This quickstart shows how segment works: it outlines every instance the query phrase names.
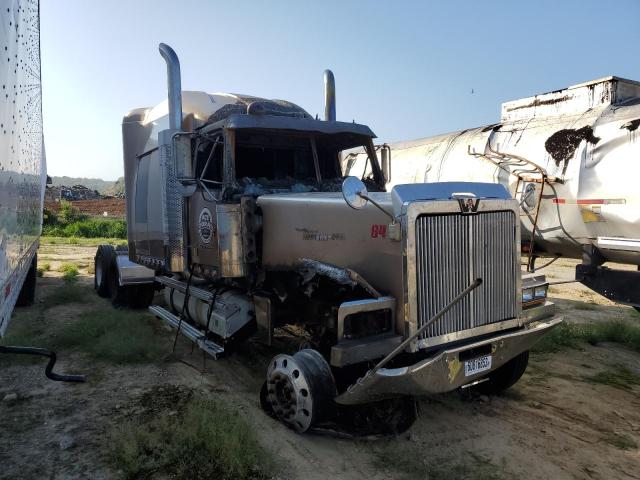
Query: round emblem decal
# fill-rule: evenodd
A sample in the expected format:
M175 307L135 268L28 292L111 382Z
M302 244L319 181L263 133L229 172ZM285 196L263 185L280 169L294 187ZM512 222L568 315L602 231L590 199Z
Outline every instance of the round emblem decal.
M198 225L198 230L200 239L202 243L207 244L211 242L214 231L212 220L211 211L207 208L203 208L199 214Z

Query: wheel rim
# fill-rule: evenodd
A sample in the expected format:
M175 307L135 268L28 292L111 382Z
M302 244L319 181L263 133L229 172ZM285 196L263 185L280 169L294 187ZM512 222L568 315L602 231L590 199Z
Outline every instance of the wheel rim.
M94 263L95 279L96 284L97 288L100 288L102 284L102 262L96 260Z
M329 367L319 353L313 350L303 350L292 356L281 354L273 359L267 372L267 399L271 406L275 415L284 423L299 432L306 432L314 422L321 418L320 406L331 402L335 394L335 384Z

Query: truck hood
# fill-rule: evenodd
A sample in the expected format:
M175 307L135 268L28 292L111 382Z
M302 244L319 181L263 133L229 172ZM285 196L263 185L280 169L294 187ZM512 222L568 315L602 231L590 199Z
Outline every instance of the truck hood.
M402 265L401 242L390 240L387 235L389 217L370 203L360 210L354 210L347 205L340 193L290 193L264 195L258 198L257 203L263 214L263 244L262 261L267 270L290 270L306 258L354 270L361 275L379 291L401 298L402 292ZM370 193L371 197L387 211L393 215L391 193Z

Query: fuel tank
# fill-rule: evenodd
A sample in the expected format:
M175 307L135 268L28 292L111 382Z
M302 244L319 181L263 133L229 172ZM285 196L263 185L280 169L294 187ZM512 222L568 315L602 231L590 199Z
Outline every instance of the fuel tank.
M533 239L534 250L538 253L580 258L585 245L595 245L607 260L640 265L640 189L637 182L640 177L640 83L616 77L607 77L555 91L503 104L499 123L408 142L390 144L391 158L387 176L388 188L402 183L456 181L495 182L503 184L521 204L522 241L524 245L531 240L535 224ZM355 168L361 158L350 160Z

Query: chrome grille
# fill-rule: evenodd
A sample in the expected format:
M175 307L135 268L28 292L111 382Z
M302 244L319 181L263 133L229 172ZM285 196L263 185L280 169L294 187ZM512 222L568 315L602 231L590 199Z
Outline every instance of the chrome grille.
M435 215L420 215L416 221L416 279L418 328L423 325L475 279L482 278L483 283L455 306L433 325L428 328L421 338L436 337L498 322L516 317L518 313L516 285L520 267L515 234L516 215L511 211L500 211L465 215L457 214Z

